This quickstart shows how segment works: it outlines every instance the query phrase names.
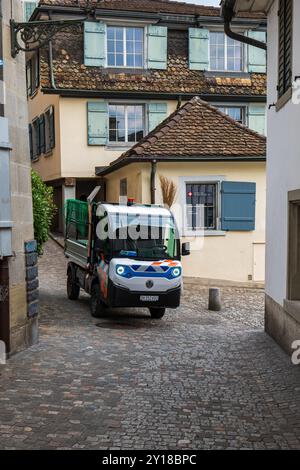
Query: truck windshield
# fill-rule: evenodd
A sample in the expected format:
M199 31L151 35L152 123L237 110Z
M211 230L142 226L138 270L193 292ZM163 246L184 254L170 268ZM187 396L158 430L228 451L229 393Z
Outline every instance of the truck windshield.
M158 216L139 214L120 214L117 213L109 215L111 232L110 236L112 243L113 257L130 257L142 259L160 260L163 259L173 259L178 257L178 235L174 219L170 216Z

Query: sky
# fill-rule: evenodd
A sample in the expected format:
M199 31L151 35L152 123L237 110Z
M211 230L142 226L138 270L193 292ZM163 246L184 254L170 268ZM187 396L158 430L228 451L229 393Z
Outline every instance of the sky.
M187 3L199 4L202 5L219 6L220 2L220 0L181 0Z

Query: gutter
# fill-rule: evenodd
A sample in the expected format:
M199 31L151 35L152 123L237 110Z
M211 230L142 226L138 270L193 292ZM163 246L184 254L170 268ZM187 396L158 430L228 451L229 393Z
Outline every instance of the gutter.
M266 162L266 156L231 156L227 157L223 156L215 156L183 157L169 156L161 157L157 157L150 158L148 157L130 157L122 159L114 163L107 167L96 167L95 172L96 176L105 176L119 169L132 163L147 163L156 164L160 162L225 162ZM152 190L152 184L151 187Z
M155 92L117 91L85 90L81 89L42 88L41 91L45 94L57 94L63 97L92 98L102 98L111 99L115 98L120 99L145 99L178 100L178 96L180 95L183 101L188 101L197 95L198 96L205 101L218 102L222 101L223 102L251 102L266 103L266 95L259 95L251 94L244 95L200 93L196 91L187 93L178 92L174 93L159 93Z
M224 20L224 30L226 35L231 38L240 42L262 49L267 51L267 44L261 41L256 40L252 38L242 35L232 31L231 27L231 23L235 15L234 8L235 4L235 0L223 0L221 10L221 14Z

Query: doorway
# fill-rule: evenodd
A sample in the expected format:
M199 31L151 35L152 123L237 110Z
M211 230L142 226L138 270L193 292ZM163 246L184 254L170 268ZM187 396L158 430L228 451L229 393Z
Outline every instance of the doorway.
M10 349L10 323L9 300L9 271L8 262L7 258L3 258L5 259L0 260L0 340L4 342L6 346L6 353L9 353Z

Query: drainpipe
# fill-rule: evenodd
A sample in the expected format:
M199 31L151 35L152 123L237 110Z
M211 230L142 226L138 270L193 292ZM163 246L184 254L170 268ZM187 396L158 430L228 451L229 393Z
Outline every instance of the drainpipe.
M156 192L155 182L156 176L157 162L156 160L152 160L151 163L151 171L150 186L151 200L151 204L155 204L155 190Z
M237 41L259 48L267 51L267 44L261 41L256 40L252 38L242 35L232 31L231 26L231 21L235 15L234 8L235 0L223 0L221 11L221 15L223 16L224 20L224 30L226 35L231 38Z
M56 86L55 82L53 66L53 45L51 39L49 42L49 60L50 78L50 85L52 89L56 90Z

